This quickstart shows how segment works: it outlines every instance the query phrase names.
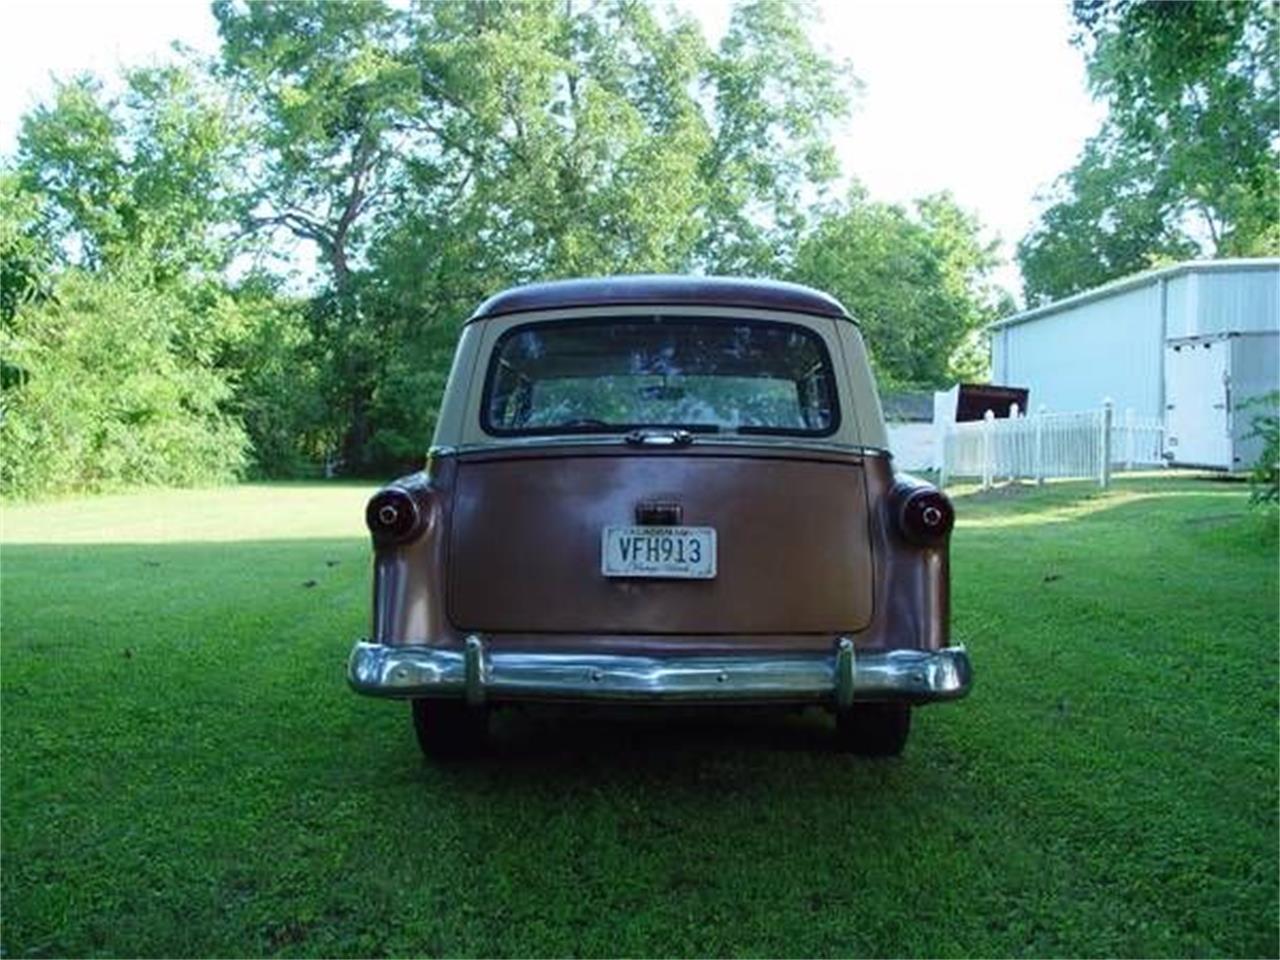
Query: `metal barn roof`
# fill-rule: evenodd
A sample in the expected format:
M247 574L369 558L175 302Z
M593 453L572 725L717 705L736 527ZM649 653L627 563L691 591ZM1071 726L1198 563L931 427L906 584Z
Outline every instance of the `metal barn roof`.
M987 330L994 330L1025 323L1135 289L1155 282L1189 274L1202 274L1241 271L1267 270L1280 271L1280 258L1240 258L1230 259L1188 261L1126 277L1055 302L1021 312L988 325Z

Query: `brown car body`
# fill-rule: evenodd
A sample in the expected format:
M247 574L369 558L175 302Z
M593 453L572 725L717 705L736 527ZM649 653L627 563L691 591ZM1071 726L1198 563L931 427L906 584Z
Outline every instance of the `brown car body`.
M906 739L911 705L964 696L971 682L968 655L948 640L950 503L929 485L895 474L858 326L832 297L796 285L716 278L626 277L541 284L511 290L484 303L463 330L426 469L392 484L371 501L368 517L375 548L372 631L352 652L348 679L359 692L412 699L419 740L430 755L474 745L489 706L538 700L824 705L836 713L842 743L861 753L898 753ZM576 431L503 431L487 423L483 410L496 350L506 334L584 320L599 324L676 319L708 325L755 322L798 331L824 345L836 387L830 428L821 436L729 430L694 434L660 425L597 423ZM712 528L717 556L714 576L700 579L604 575L601 532L611 525L654 525L667 529Z

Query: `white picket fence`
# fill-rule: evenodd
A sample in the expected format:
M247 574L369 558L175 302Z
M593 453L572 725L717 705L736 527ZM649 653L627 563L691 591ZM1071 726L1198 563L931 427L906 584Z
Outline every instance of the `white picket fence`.
M1137 417L1130 408L1117 418L1109 401L1097 410L1068 413L1048 413L1042 410L1030 416L1021 416L1014 406L1011 417L997 419L989 410L982 421L949 424L943 429L940 484L945 487L954 477L979 478L986 489L999 479L1030 479L1039 482L1054 478L1096 478L1101 486L1106 487L1114 470L1163 466L1163 423L1157 418Z

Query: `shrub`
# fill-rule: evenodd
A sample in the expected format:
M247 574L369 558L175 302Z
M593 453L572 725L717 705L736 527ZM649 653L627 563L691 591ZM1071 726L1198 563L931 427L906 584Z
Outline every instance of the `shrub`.
M72 270L63 274L49 300L20 310L3 333L6 363L22 374L7 379L0 407L0 495L25 498L151 485L190 486L236 479L246 463L246 437L241 425L222 408L232 393L224 375L191 346L192 309L177 296L124 278Z
M1251 431L1245 435L1245 439L1258 438L1262 440L1262 450L1250 470L1251 502L1255 504L1269 503L1273 504L1280 503L1280 413L1280 392L1273 392L1266 395L1255 397L1239 405L1240 410L1261 407L1261 412L1254 413L1251 418Z

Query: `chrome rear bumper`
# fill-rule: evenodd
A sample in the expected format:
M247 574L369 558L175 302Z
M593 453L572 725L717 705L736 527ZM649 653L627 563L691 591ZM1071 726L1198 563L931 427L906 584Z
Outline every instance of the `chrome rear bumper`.
M971 685L971 666L964 647L950 647L935 652L907 650L856 654L852 642L843 637L831 654L745 654L714 656L655 656L538 652L490 651L482 637L468 637L464 651L356 642L348 663L348 682L359 693L389 697L464 697L471 703L552 699L657 702L825 703L840 710L859 700L897 700L916 703L964 697Z

